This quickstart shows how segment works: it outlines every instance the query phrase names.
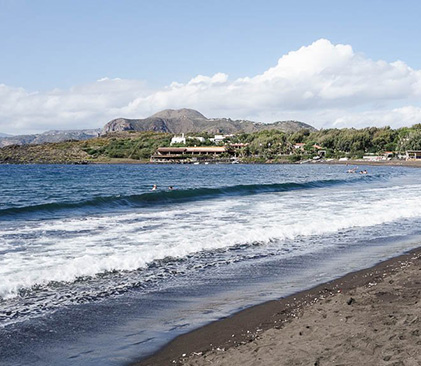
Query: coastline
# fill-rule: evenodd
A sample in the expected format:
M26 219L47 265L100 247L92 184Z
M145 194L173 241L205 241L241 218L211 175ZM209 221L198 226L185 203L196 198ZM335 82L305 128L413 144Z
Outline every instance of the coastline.
M294 342L295 346L307 350L299 352L301 358L310 357L304 361L295 363L284 363L297 365L306 364L322 365L322 361L329 359L329 351L323 352L312 349L311 343L323 341L317 331L305 337L306 332L314 331L308 324L305 328L299 322L304 319L308 322L318 320L328 327L328 334L337 334L338 324L343 325L345 319L358 318L358 308L365 300L368 304L361 311L369 317L375 308L384 306L388 312L393 312L389 316L396 319L400 304L392 302L406 297L415 304L414 310L419 311L421 307L419 303L421 287L421 246L406 253L379 263L372 267L347 274L342 277L280 299L263 303L241 311L231 316L211 323L176 338L156 353L134 364L140 366L177 364L182 365L203 365L211 362L228 365L261 364L283 364L275 354L268 353L262 354L258 351L268 346L268 342L274 349L278 348L276 344L288 343L291 349L289 337L296 335ZM395 287L395 278L400 276L408 282L410 278L416 283L406 287L412 294L401 294ZM421 320L415 317L411 320L415 328L411 329L416 347L421 345L420 331L417 327L421 327ZM384 333L391 341L395 338L400 342L408 338L404 335L397 335L391 328ZM375 333L381 334L381 325L374 323L370 325ZM381 364L387 361L396 361L396 357L385 355ZM344 310L353 313L347 317L340 312ZM351 334L353 330L342 327L346 334ZM396 365L416 365L419 363L397 363ZM362 364L371 364L372 360L367 362L361 359ZM333 303L338 306L338 310L332 310ZM364 347L370 348L368 339ZM286 361L286 355L282 353L282 359ZM381 349L382 345L377 344L375 348ZM343 351L333 350L338 355ZM339 333L334 340L341 338ZM389 318L384 320L394 323ZM382 286L381 292L376 290ZM330 323L326 321L326 317L330 319ZM297 344L301 339L305 341ZM388 304L392 309L387 309Z
M421 168L421 159L418 160L395 160L375 161L353 160L341 161L337 160L325 161L304 161L300 162L280 161L275 162L271 161L263 162L243 162L239 161L238 164L245 165L257 165L261 164L266 165L332 165L359 166L380 166L403 167ZM81 161L77 160L68 162L60 161L16 162L0 162L0 165L193 165L193 163L186 163L182 164L178 163L162 163L152 162L148 160L127 159L125 158L120 159L114 158L115 159L99 160L87 160ZM212 165L219 164L228 165L233 164L230 162L221 162L217 161L211 162L208 161L207 164ZM205 165L203 161L200 165Z
M369 161L355 160L341 161L336 160L332 161L320 161L312 162L294 163L286 161L280 162L271 162L255 163L243 162L237 163L243 165L256 165L260 164L269 165L314 165L312 164L321 165L334 165L357 166L379 166L402 167L406 167L421 168L421 161L403 161L399 160L385 161ZM89 162L89 164L96 165L117 165L121 164L136 165L181 165L183 164L167 163L158 163L146 161L133 160L123 159L124 160L102 161L95 161ZM230 165L232 163L222 162L210 162L209 165L222 164L226 165ZM192 163L186 164L183 165L193 165ZM200 165L206 165L201 163Z
M356 160L340 161L333 161L325 162L327 161L315 163L317 164L334 165L341 165L360 166L358 165L365 166L390 166L395 167L393 166L404 167L413 167L417 168L421 167L421 161L417 161L409 160L410 161L402 160L379 161L370 161Z
M301 162L294 163L286 161L282 162L276 162L253 163L241 162L238 164L249 165L259 164L276 165L303 165L301 164L310 165L316 164L319 165L335 165L358 166L389 166L408 167L421 168L421 161L407 161L403 160L379 161L371 161L353 160L343 161L335 160L333 161L322 161L299 163ZM95 161L89 162L89 164L96 165L130 164L137 165L179 165L181 164L167 163L156 163L147 161L131 160L126 159L120 160L116 160L110 161ZM208 165L221 164L229 165L232 163L216 162L212 162ZM193 165L191 164L184 164L187 165ZM204 165L203 163L199 165Z

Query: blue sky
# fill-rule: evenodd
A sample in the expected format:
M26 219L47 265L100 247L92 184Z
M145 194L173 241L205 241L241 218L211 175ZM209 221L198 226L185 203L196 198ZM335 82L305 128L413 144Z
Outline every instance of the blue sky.
M421 69L420 23L421 2L405 0L335 1L331 0L305 1L265 1L211 0L207 1L167 0L142 1L126 0L0 0L0 82L5 90L0 95L0 132L36 131L54 126L41 115L31 125L28 118L22 118L13 125L12 109L3 105L11 100L5 98L18 90L24 104L23 92L27 97L34 93L50 97L56 89L68 94L82 86L90 85L103 78L127 80L130 86L110 86L109 93L117 93L124 88L125 98L121 97L120 105L103 105L107 112L102 114L97 111L80 115L71 111L55 116L57 128L67 128L74 118L77 126L96 127L106 122L106 118L125 112L131 116L143 117L154 109L142 108L136 110L124 109L139 97L146 98L176 82L186 84L198 75L211 76L220 73L226 74L231 81L247 77L252 78L275 66L281 57L321 39L326 39L333 45L343 44L351 46L355 54L361 55L368 60L383 61L390 64L399 59L415 71ZM406 106L419 107L412 101L401 96L389 101L388 106L374 99L372 106L352 105L352 113L377 109L385 110ZM285 117L293 117L295 109L291 109L288 113L256 113L233 111L235 118L260 118L265 121ZM206 111L212 117L231 111L219 101ZM315 120L305 121L323 125L337 122L340 116L335 114L331 121ZM178 107L178 103L156 103L156 107ZM37 101L31 100L29 104L46 103L44 98ZM298 117L307 116L297 112Z

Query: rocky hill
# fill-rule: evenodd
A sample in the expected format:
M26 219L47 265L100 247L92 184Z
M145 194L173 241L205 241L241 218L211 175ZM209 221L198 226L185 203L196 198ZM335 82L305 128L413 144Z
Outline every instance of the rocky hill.
M46 143L38 145L28 144L7 146L0 149L0 164L31 164L54 163L65 164L83 162L90 157L80 146L81 142L73 141L67 141L69 142L53 143Z
M109 122L102 129L66 130L52 130L40 134L18 135L13 136L4 134L0 134L0 148L12 145L37 145L47 143L55 143L72 140L81 141L91 139L100 135L105 135L110 133L130 131L139 132L144 132L149 131L175 134L186 133L234 134L243 132L250 133L266 130L278 130L289 133L298 131L302 129L308 129L316 132L315 128L305 123L296 121L280 121L272 123L263 123L244 120L233 120L229 118L207 118L199 112L191 109L182 109L176 110L168 109L157 113L145 119L131 119L121 118L115 119Z
M12 145L0 148L0 164L75 164L98 163L145 161L149 161L150 156L161 146L169 146L171 135L151 132L118 132L102 137L97 137L81 141L76 140L52 143L34 144Z
M184 133L201 133L206 132L212 134L232 134L244 132L247 133L257 132L263 130L278 130L289 133L298 131L302 129L308 129L316 132L315 128L305 123L296 121L280 121L272 123L263 123L244 120L233 120L229 118L207 118L199 112L191 109L181 109L177 110L167 109L144 119L131 119L121 118L115 119L107 123L101 131L101 135L114 132L129 131L151 131L177 134Z
M65 131L54 130L48 131L41 134L23 135L0 137L0 148L3 147L13 145L41 144L46 143L60 142L70 140L85 140L90 139L99 135L100 131L99 129L88 129L84 130L63 130Z

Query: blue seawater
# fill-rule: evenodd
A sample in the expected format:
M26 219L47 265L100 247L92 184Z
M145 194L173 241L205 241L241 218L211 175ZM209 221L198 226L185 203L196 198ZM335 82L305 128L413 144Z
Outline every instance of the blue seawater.
M419 245L421 216L421 170L401 167L358 167L369 171L367 175L346 173L349 167L337 165L208 165L0 165L0 365L122 365L146 356L177 335L251 305L298 291L399 254Z

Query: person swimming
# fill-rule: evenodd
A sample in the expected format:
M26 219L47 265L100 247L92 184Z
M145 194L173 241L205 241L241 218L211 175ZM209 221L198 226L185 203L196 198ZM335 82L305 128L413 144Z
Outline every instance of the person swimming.
M157 186L155 183L152 188L153 192L155 190L157 190Z
M168 188L169 190L173 190L173 186L169 186Z

